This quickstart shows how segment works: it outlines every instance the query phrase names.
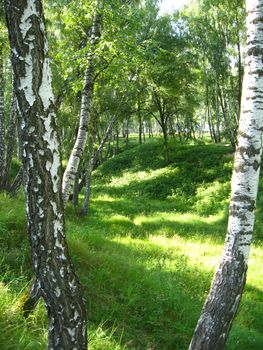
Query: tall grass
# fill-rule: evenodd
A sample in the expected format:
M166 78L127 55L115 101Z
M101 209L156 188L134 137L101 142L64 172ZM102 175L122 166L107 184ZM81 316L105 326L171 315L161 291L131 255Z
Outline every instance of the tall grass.
M232 150L227 146L170 144L170 161L168 163L162 155L160 142L153 142L127 150L96 169L93 183L90 213L85 219L69 206L66 211L68 240L71 254L84 288L89 321L90 350L151 350L182 350L187 349L204 300L210 287L212 277L222 251L227 221L227 212L232 162ZM0 349L46 349L47 323L44 307L41 303L35 312L27 321L19 313L18 300L31 277L31 273L22 196L15 201L3 195L0 198L0 247L2 259L0 293L0 325L3 331L0 337ZM263 195L259 196L255 232L255 243L252 249L246 289L227 346L227 350L261 350L263 346L263 298L263 272L260 268L263 256L262 241L262 222L260 212L263 202Z

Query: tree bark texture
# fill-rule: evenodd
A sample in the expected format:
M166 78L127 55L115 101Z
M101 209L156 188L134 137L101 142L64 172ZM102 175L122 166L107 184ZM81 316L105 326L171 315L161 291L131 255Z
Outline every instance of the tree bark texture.
M86 143L87 138L89 118L91 109L91 104L93 92L94 82L94 54L97 42L101 34L101 13L96 13L94 17L90 42L90 47L87 59L87 68L85 73L84 82L82 93L80 119L77 137L73 148L65 171L63 177L62 188L64 204L68 201L70 193L72 189L74 182L75 177L77 173L81 158L83 154Z
M26 206L27 220L33 267L47 310L49 327L48 338L48 350L74 349L81 350L87 349L86 330L86 315L81 286L75 273L69 255L65 235L64 214L61 187L61 163L57 130L54 109L54 98L51 85L51 74L44 23L43 7L41 0L6 0L5 4L11 48L15 91L22 120L23 162L26 198Z
M243 81L242 104L237 145L235 155L234 168L232 178L232 188L227 235L224 249L220 264L213 281L209 294L205 303L191 342L189 349L194 350L218 350L224 348L232 323L237 311L245 284L249 253L252 237L254 217L262 150L262 141L263 119L262 115L263 105L263 64L262 60L263 50L263 0L246 0L247 16L247 39L244 82Z
M4 100L4 64L3 59L2 52L0 52L0 182L3 182L1 181L2 175L2 170L4 169L5 151L5 121Z

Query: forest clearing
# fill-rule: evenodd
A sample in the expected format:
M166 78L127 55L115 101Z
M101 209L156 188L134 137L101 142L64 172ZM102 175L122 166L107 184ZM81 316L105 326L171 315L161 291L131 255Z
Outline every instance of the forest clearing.
M263 0L190 0L174 2L169 0L85 0L77 2L70 0L2 0L0 10L0 344L0 350L237 350L261 350L263 346L263 260L262 235L263 179L261 173L263 118Z

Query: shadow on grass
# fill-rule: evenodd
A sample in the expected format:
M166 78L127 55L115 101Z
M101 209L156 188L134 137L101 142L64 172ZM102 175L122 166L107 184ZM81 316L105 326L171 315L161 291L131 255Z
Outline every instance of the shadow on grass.
M164 202L158 201L148 201L144 199L132 198L117 198L111 197L109 198L95 198L91 203L90 212L87 218L80 218L69 213L71 222L79 226L82 232L86 231L88 233L89 229L95 230L99 233L102 232L110 236L128 236L141 238L145 238L151 235L161 235L167 237L172 237L176 235L186 238L208 238L216 242L222 242L225 235L227 223L227 211L216 216L203 217L193 213L179 211L181 204L173 200L168 200Z
M155 245L149 245L142 241L136 244L129 242L123 244L98 235L91 235L85 243L74 239L70 245L79 274L83 282L87 300L90 321L99 324L103 319L107 327L117 325L119 333L123 331L123 343L129 344L129 348L140 349L161 349L165 350L186 349L194 326L195 320L198 316L204 289L208 288L211 276L205 274L197 268L190 268L186 256L178 254L174 251L167 251Z
M101 165L97 176L107 178L114 176L121 176L126 171L130 171L134 172L159 169L171 164L175 163L181 166L182 169L187 168L187 170L197 167L201 169L222 165L222 161L229 161L233 152L232 148L230 146L220 145L197 145L183 144L180 142L169 142L169 149L170 159L168 163L165 159L163 146L162 142L155 141L140 145L121 153Z
M114 325L117 327L116 338L123 332L122 342L130 349L181 350L187 349L204 300L212 279L213 271L205 270L199 265L194 265L185 254L180 253L176 248L164 248L144 240L105 237L96 233L92 233L82 240L70 239L70 247L80 276L83 283L87 300L89 319L96 325L100 324L101 320L105 320L105 327L109 328ZM260 303L254 305L260 305L261 291L257 291L248 285L247 289L253 290L253 295L248 295L243 299L241 309L235 325L234 339L230 336L228 349L235 350L237 346L241 350L254 349L261 350L263 343L263 337L260 333L260 321L256 320L257 315L261 321L263 316L256 313L254 319L254 309L249 309L253 298ZM242 334L245 329L257 336L256 347L253 338L245 339ZM242 332L237 331L242 328Z

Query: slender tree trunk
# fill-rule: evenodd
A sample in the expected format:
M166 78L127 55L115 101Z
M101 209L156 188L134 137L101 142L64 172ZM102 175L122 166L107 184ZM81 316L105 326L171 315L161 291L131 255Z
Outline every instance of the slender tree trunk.
M152 135L152 129L151 131L152 127L151 124L151 120L149 120L148 127L148 138L150 139Z
M208 107L208 120L211 132L211 137L214 142L217 143L217 139L215 130L214 125L213 119L212 116L210 107Z
M189 350L220 350L224 348L234 318L237 312L245 284L248 261L254 223L254 215L258 186L262 149L262 141L263 119L262 115L263 103L263 64L262 60L263 50L263 41L262 37L263 27L262 17L263 13L263 0L246 0L247 12L247 52L245 64L245 73L243 85L242 104L238 136L238 142L235 154L234 168L232 178L232 190L229 214L228 228L223 255L218 269L216 273L209 293L193 336Z
M215 142L216 144L216 139L215 132L212 119L210 108L209 99L209 93L208 76L206 64L205 52L203 52L203 66L205 81L206 102L207 118L208 123L209 127L210 134L211 140Z
M92 170L93 170L98 160L104 146L112 130L112 128L116 120L116 118L113 118L109 124L107 129L103 137L97 150L93 155L92 160ZM87 182L87 173L85 173L85 174L81 181L79 185L79 193ZM89 197L90 192L87 192ZM90 182L91 182L91 177L89 181ZM86 200L89 201L89 198ZM90 187L90 183L88 184ZM89 206L89 203L88 204Z
M17 158L21 161L22 161L23 151L22 137L21 126L21 116L17 107L17 120L16 129L16 133L17 141L16 139L17 145Z
M88 123L88 119L90 115L90 111L94 84L94 60L93 58L96 45L101 34L100 32L101 24L101 13L96 13L93 20L92 32L90 42L90 49L88 54L87 63L87 68L85 73L83 90L82 91L82 96L80 118L78 133L75 144L72 151L65 171L63 177L62 188L64 204L67 202L73 185L75 177L77 173L80 161L83 154L86 142L87 136Z
M230 139L232 147L235 148L236 144L236 134L238 126L239 125L235 124L236 119L232 117L231 119L230 109L228 105L227 99L227 95L225 85L225 80L223 75L222 78L222 89L223 93L222 96L225 108L225 110L226 116L229 121L230 131L231 138Z
M226 107L224 103L224 101L221 93L219 89L219 94L221 107L225 124L225 125L230 142L233 148L235 148L235 137L233 128L230 123L227 114Z
M82 210L82 214L85 215L88 213L90 198L90 189L92 177L92 172L95 165L97 161L99 154L101 151L111 131L116 118L113 118L108 127L101 142L97 151L93 154L93 146L94 142L90 145L88 165L85 175L85 189L84 202Z
M27 220L32 260L32 267L41 290L41 295L44 299L47 311L49 327L48 338L48 349L53 350L70 349L87 350L86 332L86 317L85 306L82 294L82 290L69 256L65 235L64 214L61 187L61 164L54 108L54 99L51 84L51 73L48 55L48 46L45 33L43 9L41 0L22 0L18 2L14 0L6 0L5 2L12 56L12 61L14 73L14 85L22 120L23 163L25 183Z
M7 190L9 190L10 182L10 174L12 159L14 149L15 137L17 115L16 110L17 112L17 106L15 94L13 89L11 106L11 110L10 114L8 131L7 136L7 141L6 152L4 170L3 168L2 186Z
M119 129L117 124L116 131L116 154L120 153L119 152Z
M82 210L82 214L85 215L87 214L89 205L90 191L91 174L93 169L93 161L94 145L96 137L97 129L98 125L97 114L93 113L91 117L89 129L90 131L89 137L88 148L87 166L85 174L86 179L85 188L84 202ZM113 141L114 143L114 138ZM114 149L114 144L113 147Z
M240 0L237 0L236 3L237 7L236 14L236 31L237 41L238 59L238 115L239 117L241 105L242 89L243 70L242 65L241 47L240 36L239 22L238 15L238 10L240 6L239 1Z
M126 146L126 149L128 149L129 139L129 119L127 116L126 125L126 134L125 132L126 138L125 142Z
M4 100L4 64L3 59L2 52L0 52L0 188L2 188L2 180L1 182L2 176L2 172L4 168L5 156L5 121Z
M23 183L23 167L21 166L14 180L9 189L9 194L11 197L15 197L18 194L19 190Z
M137 101L138 105L138 114L139 130L139 142L141 145L142 141L142 132L143 134L142 127L142 123L141 108L141 102L140 93L138 93Z
M161 125L164 141L165 157L166 161L168 161L169 157L168 140L167 123L167 118L166 120L165 116L160 116L160 122L161 120L160 127Z
M221 142L220 127L220 119L218 98L219 96L218 89L219 91L218 80L218 75L216 71L214 72L215 78L215 101L216 119L216 138L217 142Z
M74 183L73 198L72 200L74 208L76 208L78 206L79 200L78 201L79 197L79 171L78 171L75 177Z

